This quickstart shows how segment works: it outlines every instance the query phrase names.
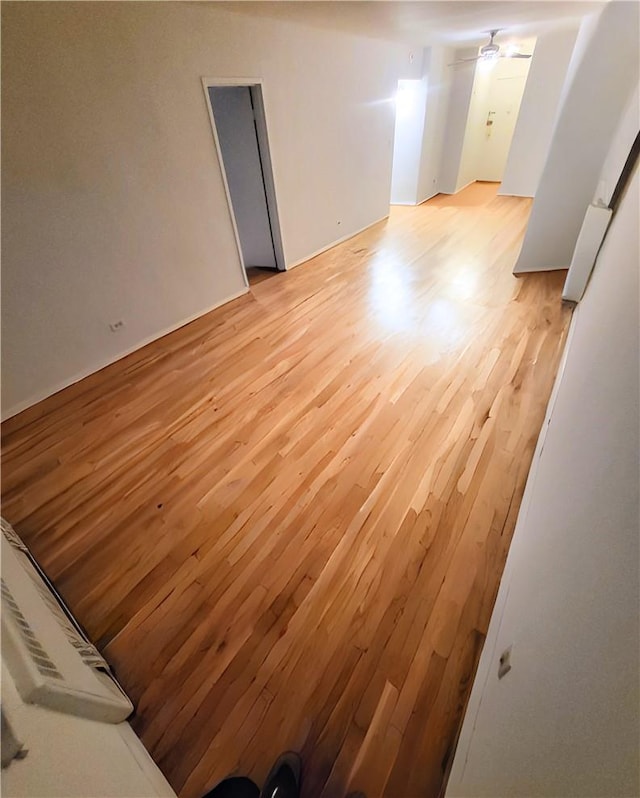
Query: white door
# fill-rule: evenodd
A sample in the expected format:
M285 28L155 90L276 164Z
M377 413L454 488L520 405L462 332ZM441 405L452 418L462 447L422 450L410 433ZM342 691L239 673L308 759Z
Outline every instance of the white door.
M246 86L214 87L208 89L225 172L245 267L258 267L277 268L273 239L264 181L263 167L258 142L250 88Z
M504 77L499 77L491 83L486 105L487 106L486 117L483 121L484 131L478 151L476 180L501 182L502 180L519 110L527 75L526 74Z

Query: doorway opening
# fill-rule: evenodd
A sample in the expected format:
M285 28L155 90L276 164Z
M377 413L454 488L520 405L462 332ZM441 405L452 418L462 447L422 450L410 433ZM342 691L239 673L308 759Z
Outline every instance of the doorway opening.
M390 205L415 205L420 190L419 186L425 119L425 108L427 100L427 82L421 79L400 79L398 83L395 105L396 113L395 120Z
M458 178L458 186L464 186L474 181L502 183L509 152L531 63L530 59L507 58L480 60L476 65L471 99L468 114ZM532 54L536 40L532 37L518 45L518 49Z
M279 222L261 81L238 81L203 79L203 83L215 144L224 182L230 213L246 284L255 284L254 276L260 273L284 271L285 266Z
M263 267L248 267L246 271L249 287L253 287L270 279L277 275L279 270L274 270L273 268Z

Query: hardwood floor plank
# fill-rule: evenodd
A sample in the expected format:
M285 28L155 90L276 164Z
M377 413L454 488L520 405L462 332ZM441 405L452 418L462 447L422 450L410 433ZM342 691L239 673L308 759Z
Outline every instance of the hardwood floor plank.
M294 270L256 280L245 295L23 412L2 425L2 511L18 530L112 665L137 706L133 725L181 798L196 798L231 771L263 780L276 754L289 747L303 752L304 798L336 798L359 788L370 798L435 798L442 789L498 588L537 437L564 343L570 313L560 302L563 273L532 274L517 279L510 273L529 217L530 200L496 196L495 186L475 184L454 197L439 196L416 208L393 208L389 219Z

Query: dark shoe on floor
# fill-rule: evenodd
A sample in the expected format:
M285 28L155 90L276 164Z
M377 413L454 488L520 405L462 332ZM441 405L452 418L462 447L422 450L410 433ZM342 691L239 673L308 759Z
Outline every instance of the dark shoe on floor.
M260 791L257 785L250 779L246 777L232 777L225 779L205 795L203 798L259 798Z
M294 752L286 752L279 757L273 766L266 780L265 785L260 793L260 798L298 798L300 793L301 763L299 755Z

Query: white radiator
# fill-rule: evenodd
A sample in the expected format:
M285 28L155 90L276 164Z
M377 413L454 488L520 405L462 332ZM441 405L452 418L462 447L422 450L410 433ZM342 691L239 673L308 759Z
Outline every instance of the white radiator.
M2 526L2 656L10 671L23 700L63 712L104 722L117 723L125 720L133 710L133 705L110 674L106 663L92 644L83 637L67 616L33 563L27 549L5 521Z
M613 210L605 206L592 204L588 207L576 245L562 294L563 299L579 303L584 293L599 250L607 230Z
M3 795L19 798L42 796L51 798L175 798L175 794L129 725L124 720L132 712L132 704L111 675L107 664L83 632L14 530L2 519L1 523L2 585L2 654L0 658L2 683L1 734L2 769L0 773L0 789Z

